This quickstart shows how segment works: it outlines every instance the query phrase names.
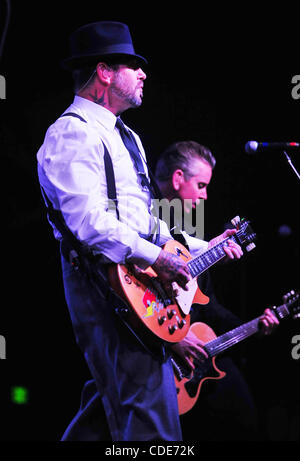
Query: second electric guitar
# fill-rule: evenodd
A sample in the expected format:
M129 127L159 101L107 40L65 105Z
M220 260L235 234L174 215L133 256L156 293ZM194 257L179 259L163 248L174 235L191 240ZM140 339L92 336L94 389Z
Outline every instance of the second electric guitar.
M197 363L194 371L189 370L188 368L180 363L179 359L174 356L172 358L178 400L179 414L184 414L193 408L199 396L202 385L206 380L218 380L224 377L226 373L217 367L215 361L217 355L248 337L259 331L259 317L238 327L218 337L210 327L204 323L198 322L191 325L190 330L201 340L205 343L205 349L209 357L205 362ZM284 304L271 308L279 320L291 315L298 318L300 309L299 305L300 291L292 291L283 297Z

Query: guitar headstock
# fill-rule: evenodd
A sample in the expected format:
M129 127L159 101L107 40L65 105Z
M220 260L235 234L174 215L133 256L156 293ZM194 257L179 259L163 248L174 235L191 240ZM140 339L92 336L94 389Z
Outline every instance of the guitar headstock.
M294 319L300 318L300 290L291 290L290 292L286 294L282 297L284 304L288 310L291 315L292 315Z
M257 246L253 243L256 238L256 235L250 225L250 221L248 221L244 218L241 219L239 216L237 216L231 220L232 225L237 229L237 233L235 235L241 247L248 252L252 250Z

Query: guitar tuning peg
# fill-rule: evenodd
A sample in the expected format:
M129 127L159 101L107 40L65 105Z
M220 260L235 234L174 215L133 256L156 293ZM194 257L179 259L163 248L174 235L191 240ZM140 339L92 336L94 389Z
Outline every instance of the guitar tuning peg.
M291 291L283 296L283 301L286 302L291 299L291 297L295 295L295 291L293 290L291 290Z
M253 242L249 244L246 246L247 253L248 252L249 252L255 248L256 246Z
M234 217L231 221L231 222L234 227L238 227L239 223L240 225L241 220L239 216Z

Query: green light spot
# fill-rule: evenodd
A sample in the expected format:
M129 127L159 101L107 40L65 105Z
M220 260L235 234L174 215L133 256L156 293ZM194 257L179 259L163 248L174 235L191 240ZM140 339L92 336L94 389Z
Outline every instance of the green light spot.
M11 398L13 403L18 404L24 404L28 403L28 390L25 388L20 386L16 386L12 388L11 393Z

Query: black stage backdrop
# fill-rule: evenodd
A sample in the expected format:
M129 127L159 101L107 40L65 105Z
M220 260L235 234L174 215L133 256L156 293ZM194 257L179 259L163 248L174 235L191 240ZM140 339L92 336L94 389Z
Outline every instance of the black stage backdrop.
M58 440L78 407L81 388L89 374L75 343L64 299L57 244L52 237L41 198L36 173L36 154L47 128L73 100L71 76L58 65L68 53L67 38L74 29L86 23L101 20L117 20L129 24L137 52L147 57L149 64L142 108L126 112L124 119L142 137L150 165L154 168L157 156L167 145L177 140L192 139L210 147L218 160L213 179L208 189L209 199L205 204L205 238L209 239L222 232L226 223L237 214L250 219L258 237L256 249L237 262L211 270L218 298L227 307L246 321L260 314L267 307L281 304L283 293L299 287L299 197L300 183L282 153L247 155L244 148L246 141L299 141L300 91L293 89L292 77L300 74L296 29L289 18L289 27L282 28L284 17L262 18L260 11L206 11L197 4L161 6L150 3L122 7L104 7L88 0L81 4L63 1L16 3L12 5L9 27L3 49L0 73L6 80L5 98L0 100L0 124L2 188L2 306L0 316L0 333L6 339L6 360L1 360L1 440ZM292 356L292 339L300 333L300 321L286 320L270 338L250 340L237 347L242 369L255 396L259 408L261 440L300 440L299 358ZM13 386L22 386L28 390L28 402L22 405L14 403L11 394ZM4 31L8 4L1 0L0 25ZM295 166L300 170L299 152L291 155Z

